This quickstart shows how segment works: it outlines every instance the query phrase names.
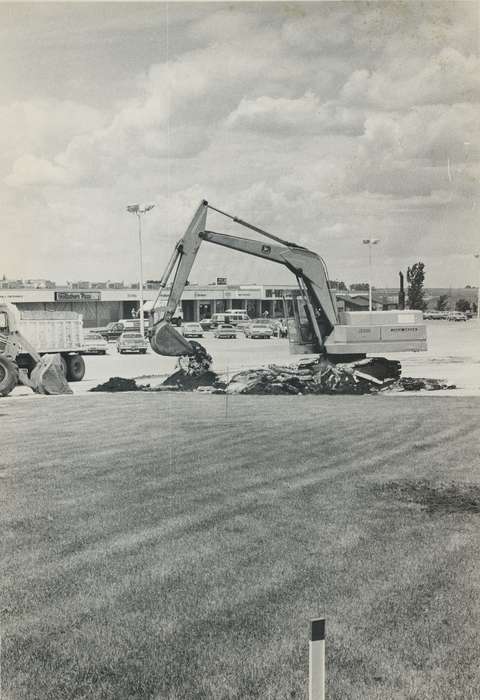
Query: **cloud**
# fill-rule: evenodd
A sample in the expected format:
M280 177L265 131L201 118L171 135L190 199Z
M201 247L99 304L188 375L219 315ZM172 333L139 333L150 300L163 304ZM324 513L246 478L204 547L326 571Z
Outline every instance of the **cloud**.
M10 186L16 187L44 185L64 185L70 182L67 171L45 159L38 158L32 155L24 155L14 162L11 174L5 179L5 183Z
M405 109L413 105L418 105L478 102L480 98L480 60L475 55L465 56L449 46L425 62L418 59L405 63L396 63L376 71L364 69L355 70L350 76L343 87L341 94L346 103L374 107L384 110Z
M53 67L45 53L46 68L67 77L75 102L46 95L40 100L17 101L0 109L1 168L4 229L23 235L30 229L44 244L38 267L78 270L78 276L102 276L136 277L131 238L133 222L124 210L129 201L156 201L145 229L146 275L156 277L203 196L224 209L326 255L337 278L349 273L361 278L356 247L360 236L377 234L389 256L409 255L427 241L435 247L435 231L458 230L458 221L464 220L463 241L477 229L467 215L478 195L478 74L474 26L459 11L410 3L338 3L207 5L193 11L171 4L168 60L166 47L165 12L145 10L130 26L126 9L89 36L87 50L110 53L109 36L116 47L107 64L122 67L117 81L114 69L105 83L106 97L91 106L80 103L78 85L92 75L70 61L69 37L80 47L84 28L92 28L92 11L82 25L82 8L76 8L77 25L72 38L64 16ZM278 269L210 247L201 257L194 278L207 282L219 268L237 280L276 279ZM66 229L76 238L74 262L63 243ZM239 228L222 220L220 230L239 234ZM30 27L38 45L43 37L43 31ZM48 241L62 254L53 262ZM89 94L100 94L101 78ZM121 81L120 102L114 102Z
M264 132L271 132L309 135L319 133L335 133L358 134L362 132L364 115L360 110L346 108L337 102L329 101L322 104L319 97L308 91L301 97L296 99L282 98L275 98L264 96L254 99L242 99L236 109L228 115L226 122L227 128L246 128Z

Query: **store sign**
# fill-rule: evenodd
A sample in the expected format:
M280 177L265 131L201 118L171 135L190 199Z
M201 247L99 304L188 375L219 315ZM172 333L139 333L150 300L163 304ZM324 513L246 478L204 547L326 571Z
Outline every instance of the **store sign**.
M101 299L101 291L90 291L92 292L80 291L76 292L72 291L60 291L55 293L55 300L58 301L100 301Z
M216 284L219 285L227 285L227 278L221 277L217 277L216 280Z

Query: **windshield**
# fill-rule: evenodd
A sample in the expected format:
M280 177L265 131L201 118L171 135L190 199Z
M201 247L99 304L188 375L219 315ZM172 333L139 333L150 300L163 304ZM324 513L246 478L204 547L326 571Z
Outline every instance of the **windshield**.
M128 339L141 339L142 337L143 336L139 333L124 333L123 336L123 338Z
M86 340L103 340L102 336L100 334L92 333L88 333L86 336Z

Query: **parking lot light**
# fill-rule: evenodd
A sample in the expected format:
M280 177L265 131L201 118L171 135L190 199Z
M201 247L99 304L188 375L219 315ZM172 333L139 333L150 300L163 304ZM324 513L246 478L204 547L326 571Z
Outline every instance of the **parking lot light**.
M140 330L143 337L144 335L144 314L143 275L143 263L142 240L142 215L153 209L156 204L144 205L143 207L138 204L131 204L126 207L127 211L136 215L138 219L139 252L139 280L140 302Z
M369 253L369 280L368 284L369 290L369 311L372 312L372 246L379 243L379 239L372 238L362 239L362 244L368 245Z

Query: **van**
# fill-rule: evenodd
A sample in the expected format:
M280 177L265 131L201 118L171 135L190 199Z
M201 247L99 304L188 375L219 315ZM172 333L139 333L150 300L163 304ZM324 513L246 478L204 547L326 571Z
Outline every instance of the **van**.
M231 309L221 313L216 313L212 315L212 326L215 327L221 324L230 324L235 325L242 321L248 322L251 320L246 311L237 309Z

